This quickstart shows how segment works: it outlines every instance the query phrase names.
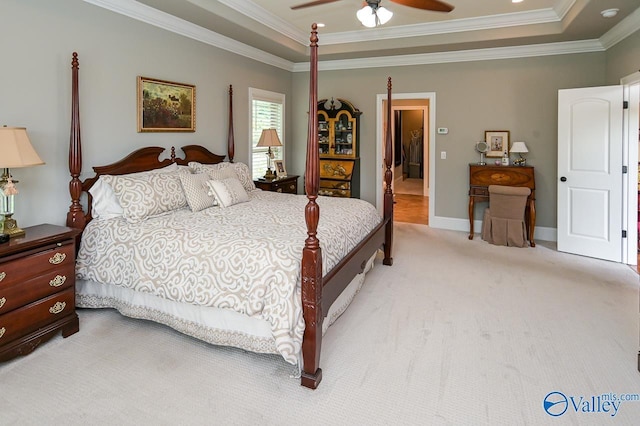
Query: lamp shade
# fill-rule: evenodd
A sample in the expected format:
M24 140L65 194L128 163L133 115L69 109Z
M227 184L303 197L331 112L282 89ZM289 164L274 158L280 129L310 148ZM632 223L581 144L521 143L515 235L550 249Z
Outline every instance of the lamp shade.
M32 146L29 139L25 128L17 127L0 127L0 168L15 168L26 167L44 164Z
M257 147L266 147L283 146L278 136L277 132L275 128L271 128L269 129L263 129L261 136L257 145Z
M527 153L528 151L525 142L517 141L515 142L514 142L510 150L511 153Z

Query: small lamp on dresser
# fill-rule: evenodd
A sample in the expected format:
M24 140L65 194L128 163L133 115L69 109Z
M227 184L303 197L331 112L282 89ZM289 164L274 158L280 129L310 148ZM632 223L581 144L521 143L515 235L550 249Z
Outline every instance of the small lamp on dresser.
M15 185L18 182L13 180L9 169L14 168L27 167L44 164L32 146L30 142L25 128L4 126L0 128L0 167L3 171L0 180L0 234L7 234L12 238L22 236L26 233L22 229L18 227L16 220L12 218L15 209L14 202L14 198L18 191Z
M513 142L510 152L519 154L519 158L515 159L513 163L514 165L521 166L525 166L526 164L526 158L524 158L522 154L528 153L529 152L525 143L526 142L519 141L515 141L517 142Z
M267 156L268 161L268 165L266 173L264 179L268 180L272 180L276 178L276 176L271 169L271 162L274 158L274 154L270 147L277 147L282 145L275 128L268 129L263 129L258 143L255 147L268 147Z

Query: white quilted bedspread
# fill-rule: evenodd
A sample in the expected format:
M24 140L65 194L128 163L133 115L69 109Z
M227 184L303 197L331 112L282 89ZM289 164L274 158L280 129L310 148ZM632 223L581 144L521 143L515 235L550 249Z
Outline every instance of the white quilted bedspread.
M125 287L180 302L230 309L247 315L260 317L270 323L277 349L287 362L295 363L300 352L304 325L302 312L300 278L302 250L307 235L304 214L307 196L258 191L250 192L250 201L226 208L214 207L195 213L185 209L166 215L148 219L138 224L129 224L124 219L92 220L84 231L77 261L77 278ZM362 200L326 197L319 197L320 217L318 231L323 257L323 274L327 273L381 221L381 217L372 205Z

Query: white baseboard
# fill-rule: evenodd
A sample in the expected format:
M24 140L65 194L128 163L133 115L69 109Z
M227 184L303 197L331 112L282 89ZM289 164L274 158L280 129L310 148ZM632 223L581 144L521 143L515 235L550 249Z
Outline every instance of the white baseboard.
M465 232L469 232L469 223L468 219L464 219L444 217L435 216L430 218L429 225L434 228L452 230ZM536 226L534 233L534 240L553 241L557 241L557 228L541 227ZM482 220L474 220L474 233L479 235L482 225Z

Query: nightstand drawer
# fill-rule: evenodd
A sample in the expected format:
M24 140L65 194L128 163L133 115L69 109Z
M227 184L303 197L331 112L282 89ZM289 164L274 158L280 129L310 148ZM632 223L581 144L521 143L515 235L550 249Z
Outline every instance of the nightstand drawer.
M272 185L272 191L277 192L286 193L290 193L294 194L297 193L297 183L295 182L279 182L275 183L275 181Z
M256 186L256 188L266 191L284 193L297 194L297 182L299 176L295 175L288 176L279 178L272 180L255 180L254 183Z
M59 293L53 295L0 316L0 344L4 344L27 334L68 315L75 315L75 288L70 288Z
M9 256L0 260L0 289L10 285L22 282L28 279L39 275L47 270L56 269L71 265L73 266L75 262L75 247L71 239L66 244L60 245L51 245L48 249L36 251L32 255Z
M0 314L6 313L30 302L58 292L67 288L75 286L75 267L72 263L62 267L46 272L39 276L31 278L25 281L21 281L8 285L0 286Z

